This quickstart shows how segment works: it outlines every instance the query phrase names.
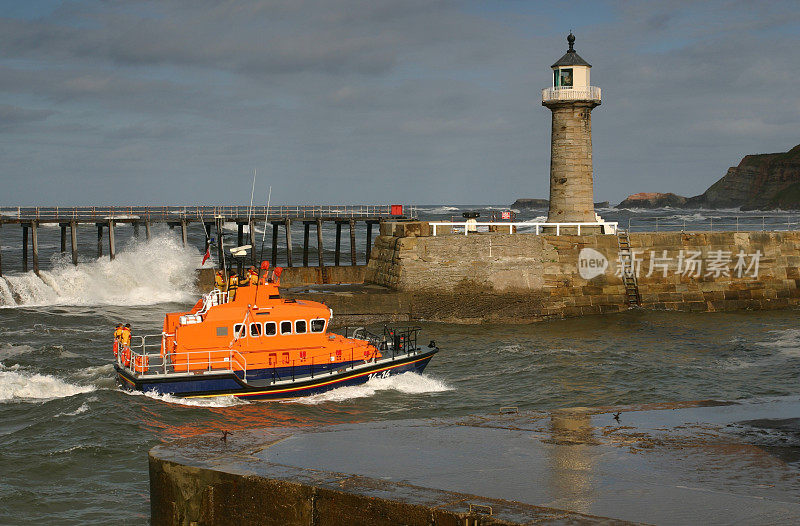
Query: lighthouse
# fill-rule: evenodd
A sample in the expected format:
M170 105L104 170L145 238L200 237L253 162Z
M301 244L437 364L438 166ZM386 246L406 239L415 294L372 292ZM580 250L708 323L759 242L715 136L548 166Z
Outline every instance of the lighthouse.
M552 67L552 86L542 90L542 105L550 109L552 114L550 180L549 223L580 222L596 222L593 200L593 181L591 119L591 111L601 103L601 89L590 84L591 65L578 55L574 48L575 37L571 32L567 38L568 50Z

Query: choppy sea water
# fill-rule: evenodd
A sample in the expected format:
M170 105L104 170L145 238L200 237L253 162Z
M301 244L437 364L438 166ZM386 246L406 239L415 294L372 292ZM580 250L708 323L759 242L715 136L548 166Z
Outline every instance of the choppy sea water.
M180 247L178 232L160 231L150 243L131 241L122 226L118 232L119 252L115 261L91 258L95 240L86 235L78 268L57 259L58 229L42 228L40 244L45 258L43 280L14 268L13 243L7 236L14 228L3 228L3 269L11 275L0 279L0 474L0 524L144 524L149 519L147 451L154 445L172 438L258 426L301 426L330 423L462 415L496 410L501 406L517 406L522 410L708 399L741 400L796 396L800 390L800 333L796 311L685 314L632 311L624 314L521 325L465 326L423 323L424 338L436 340L442 349L423 375L404 375L287 403L243 402L233 399L200 402L125 393L115 386L109 340L114 323L131 322L136 333L159 332L164 312L184 309L193 303L192 271L198 264L202 240L192 236L189 248ZM461 213L459 208L424 212L436 217Z

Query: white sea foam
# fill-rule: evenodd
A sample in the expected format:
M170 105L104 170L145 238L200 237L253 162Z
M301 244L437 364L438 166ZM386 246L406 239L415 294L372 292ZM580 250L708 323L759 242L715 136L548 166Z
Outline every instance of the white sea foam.
M791 357L800 357L800 329L787 329L778 331L770 331L770 334L776 334L776 339L769 341L756 342L758 345L769 349L775 349L780 355Z
M114 367L112 363L102 365L85 367L73 371L74 375L82 378L91 379L100 379L105 378L114 373Z
M66 412L58 413L55 417L62 416L76 416L83 413L87 412L89 409L88 403L84 402L75 410L70 412Z
M382 378L374 378L362 385L341 387L327 392L298 399L296 402L306 404L314 405L327 402L339 402L373 396L383 391L396 391L407 394L416 394L448 391L452 389L441 381L431 377L409 372L404 374Z
M238 224L235 222L226 222L223 226L224 231L229 232L238 232ZM262 227L256 226L254 228L254 233L264 234L264 230ZM244 234L249 234L249 225L245 224L242 226ZM249 244L249 238L244 242ZM254 217L253 220L257 220L260 218ZM263 222L263 216L259 219ZM212 230L212 236L216 235ZM229 239L226 235L226 240Z
M534 224L547 223L547 216L538 216L523 222L531 226L523 225L518 226L518 231L523 232L534 231Z
M116 386L116 377L114 367L111 363L103 365L86 367L72 370L69 374L69 379L74 380L82 384L87 383L93 385L97 388L106 389L114 389Z
M0 373L0 403L15 400L45 400L66 397L93 391L96 387L90 386L81 386L68 383L51 375L33 374L4 369Z
M0 360L32 352L34 349L32 346L24 344L20 345L16 345L5 343L0 344Z
M186 406L203 407L228 407L250 403L245 400L240 399L234 396L221 396L210 398L184 398L168 394L160 394L153 392L145 392L143 396L168 403ZM138 392L127 392L130 394L143 394Z
M200 264L201 256L197 250L183 246L171 236L164 234L146 242L133 242L119 251L112 262L107 256L73 266L67 259L57 260L51 270L42 270L40 279L32 272L0 278L0 307L55 305L143 305L174 301L190 301L194 293L195 269Z
M416 209L420 212L423 212L433 214L445 214L449 212L453 212L461 210L460 208L451 206L439 206L441 207L427 208L420 208Z
M537 216L537 217L524 221L524 223L543 223L547 222L548 216Z

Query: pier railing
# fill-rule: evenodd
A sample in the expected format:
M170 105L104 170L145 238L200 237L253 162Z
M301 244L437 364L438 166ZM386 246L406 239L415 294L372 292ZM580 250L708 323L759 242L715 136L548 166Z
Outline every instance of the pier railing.
M677 219L673 217L644 217L628 219L628 232L683 232L687 231L696 232L743 232L766 231L792 231L800 229L800 217L788 215L776 215L768 216L712 216L701 219Z
M83 222L117 220L122 222L129 221L204 221L213 222L216 217L231 221L249 217L257 221L262 221L266 218L276 220L280 219L355 218L388 218L400 216L416 217L416 207L412 205L339 205L318 205L270 206L268 211L266 206L212 206L126 206L104 207L0 207L0 220L8 222L36 221L41 222L63 222L78 221Z
M441 232L441 228L450 229L450 233L463 233L466 237L469 233L488 232L508 233L512 234L516 233L553 234L557 235L568 234L574 234L581 235L581 231L586 232L595 232L599 228L602 234L617 234L618 222L576 222L554 223L506 222L430 222L432 237Z

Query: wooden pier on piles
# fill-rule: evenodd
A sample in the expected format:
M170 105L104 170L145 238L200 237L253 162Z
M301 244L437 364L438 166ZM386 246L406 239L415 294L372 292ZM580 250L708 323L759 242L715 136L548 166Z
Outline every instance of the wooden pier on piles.
M413 208L399 205L333 205L329 206L270 206L268 210L265 206L138 206L102 207L0 207L0 226L19 225L22 230L22 268L26 273L29 269L29 245L32 250L32 271L39 273L39 246L38 226L45 224L58 224L60 228L60 253L67 253L67 228L69 232L72 263L78 264L78 225L94 225L97 233L97 257L103 256L105 230L108 240L108 254L111 260L115 258L115 225L122 223L132 224L134 237L140 237L140 226L144 226L146 239L151 239L151 224L166 223L172 229L179 226L183 245L187 245L188 229L195 223L202 227L207 238L220 237L225 222L237 223L237 246L249 244L256 248L255 225L272 226L271 262L277 265L280 228L284 229L285 238L286 266L295 267L292 246L292 222L302 222L304 226L302 266L309 266L309 244L311 227L315 226L318 267L325 267L322 232L324 223L334 223L336 231L334 266L340 266L342 259L342 229L346 224L349 230L350 265L357 265L356 238L356 223L366 223L366 241L365 262L369 260L373 226L383 221L410 218L414 215ZM256 264L257 250L251 250L251 264ZM249 237L245 239L244 225L248 225ZM2 276L2 255L0 251L0 276Z

